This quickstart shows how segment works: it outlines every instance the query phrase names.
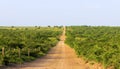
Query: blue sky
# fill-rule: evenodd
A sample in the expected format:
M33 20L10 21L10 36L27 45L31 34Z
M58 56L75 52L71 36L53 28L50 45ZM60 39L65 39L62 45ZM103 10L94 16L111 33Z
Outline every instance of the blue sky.
M120 0L1 0L0 3L0 25L3 26L24 26L22 25L26 26L45 25L111 25L120 26Z

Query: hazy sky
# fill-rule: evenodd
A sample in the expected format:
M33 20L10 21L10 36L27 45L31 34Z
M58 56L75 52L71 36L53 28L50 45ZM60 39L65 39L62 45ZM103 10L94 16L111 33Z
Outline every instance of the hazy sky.
M12 26L19 25L54 25L120 25L120 0L1 0L0 3L0 25L14 25Z

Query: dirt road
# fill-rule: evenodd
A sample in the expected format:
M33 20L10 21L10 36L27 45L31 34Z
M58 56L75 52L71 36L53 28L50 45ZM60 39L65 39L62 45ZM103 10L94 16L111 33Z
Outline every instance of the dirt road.
M10 68L8 69L96 69L91 67L87 64L85 64L85 62L79 58L77 58L77 57L73 49L72 49L68 46L65 44L64 45L65 35L65 31L64 29L63 35L61 37L61 41L59 41L59 42L56 46L51 49L47 55L32 62L28 63L26 63L21 66Z

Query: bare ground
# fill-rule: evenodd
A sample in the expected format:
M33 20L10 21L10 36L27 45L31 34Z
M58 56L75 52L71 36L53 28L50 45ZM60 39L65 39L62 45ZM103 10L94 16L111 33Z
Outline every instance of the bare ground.
M94 66L95 65L91 65L87 63L85 63L85 61L80 58L77 57L73 49L68 46L65 44L64 45L65 35L65 31L64 29L63 35L61 37L61 41L59 41L57 45L51 49L47 55L34 61L27 63L22 64L21 66L19 65L15 67L10 67L6 69L104 69L96 65Z

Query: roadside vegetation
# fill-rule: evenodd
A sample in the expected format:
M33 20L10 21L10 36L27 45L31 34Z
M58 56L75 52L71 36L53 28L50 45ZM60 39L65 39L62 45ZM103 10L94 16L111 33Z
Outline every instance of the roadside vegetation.
M66 33L67 37L66 39L66 43L71 46L75 50L77 55L79 56L77 57L84 57L85 60L90 61L94 61L102 64L105 68L105 69L111 67L113 68L111 69L120 69L120 27L114 27L100 26L94 27L96 26L70 26L66 28Z
M56 45L59 40L59 38L62 33L62 27L36 27L38 26L32 27L17 27L11 26L13 27L1 27L0 30L0 63L1 67L3 65L16 64L20 64L27 61L31 61L46 54L52 47Z

